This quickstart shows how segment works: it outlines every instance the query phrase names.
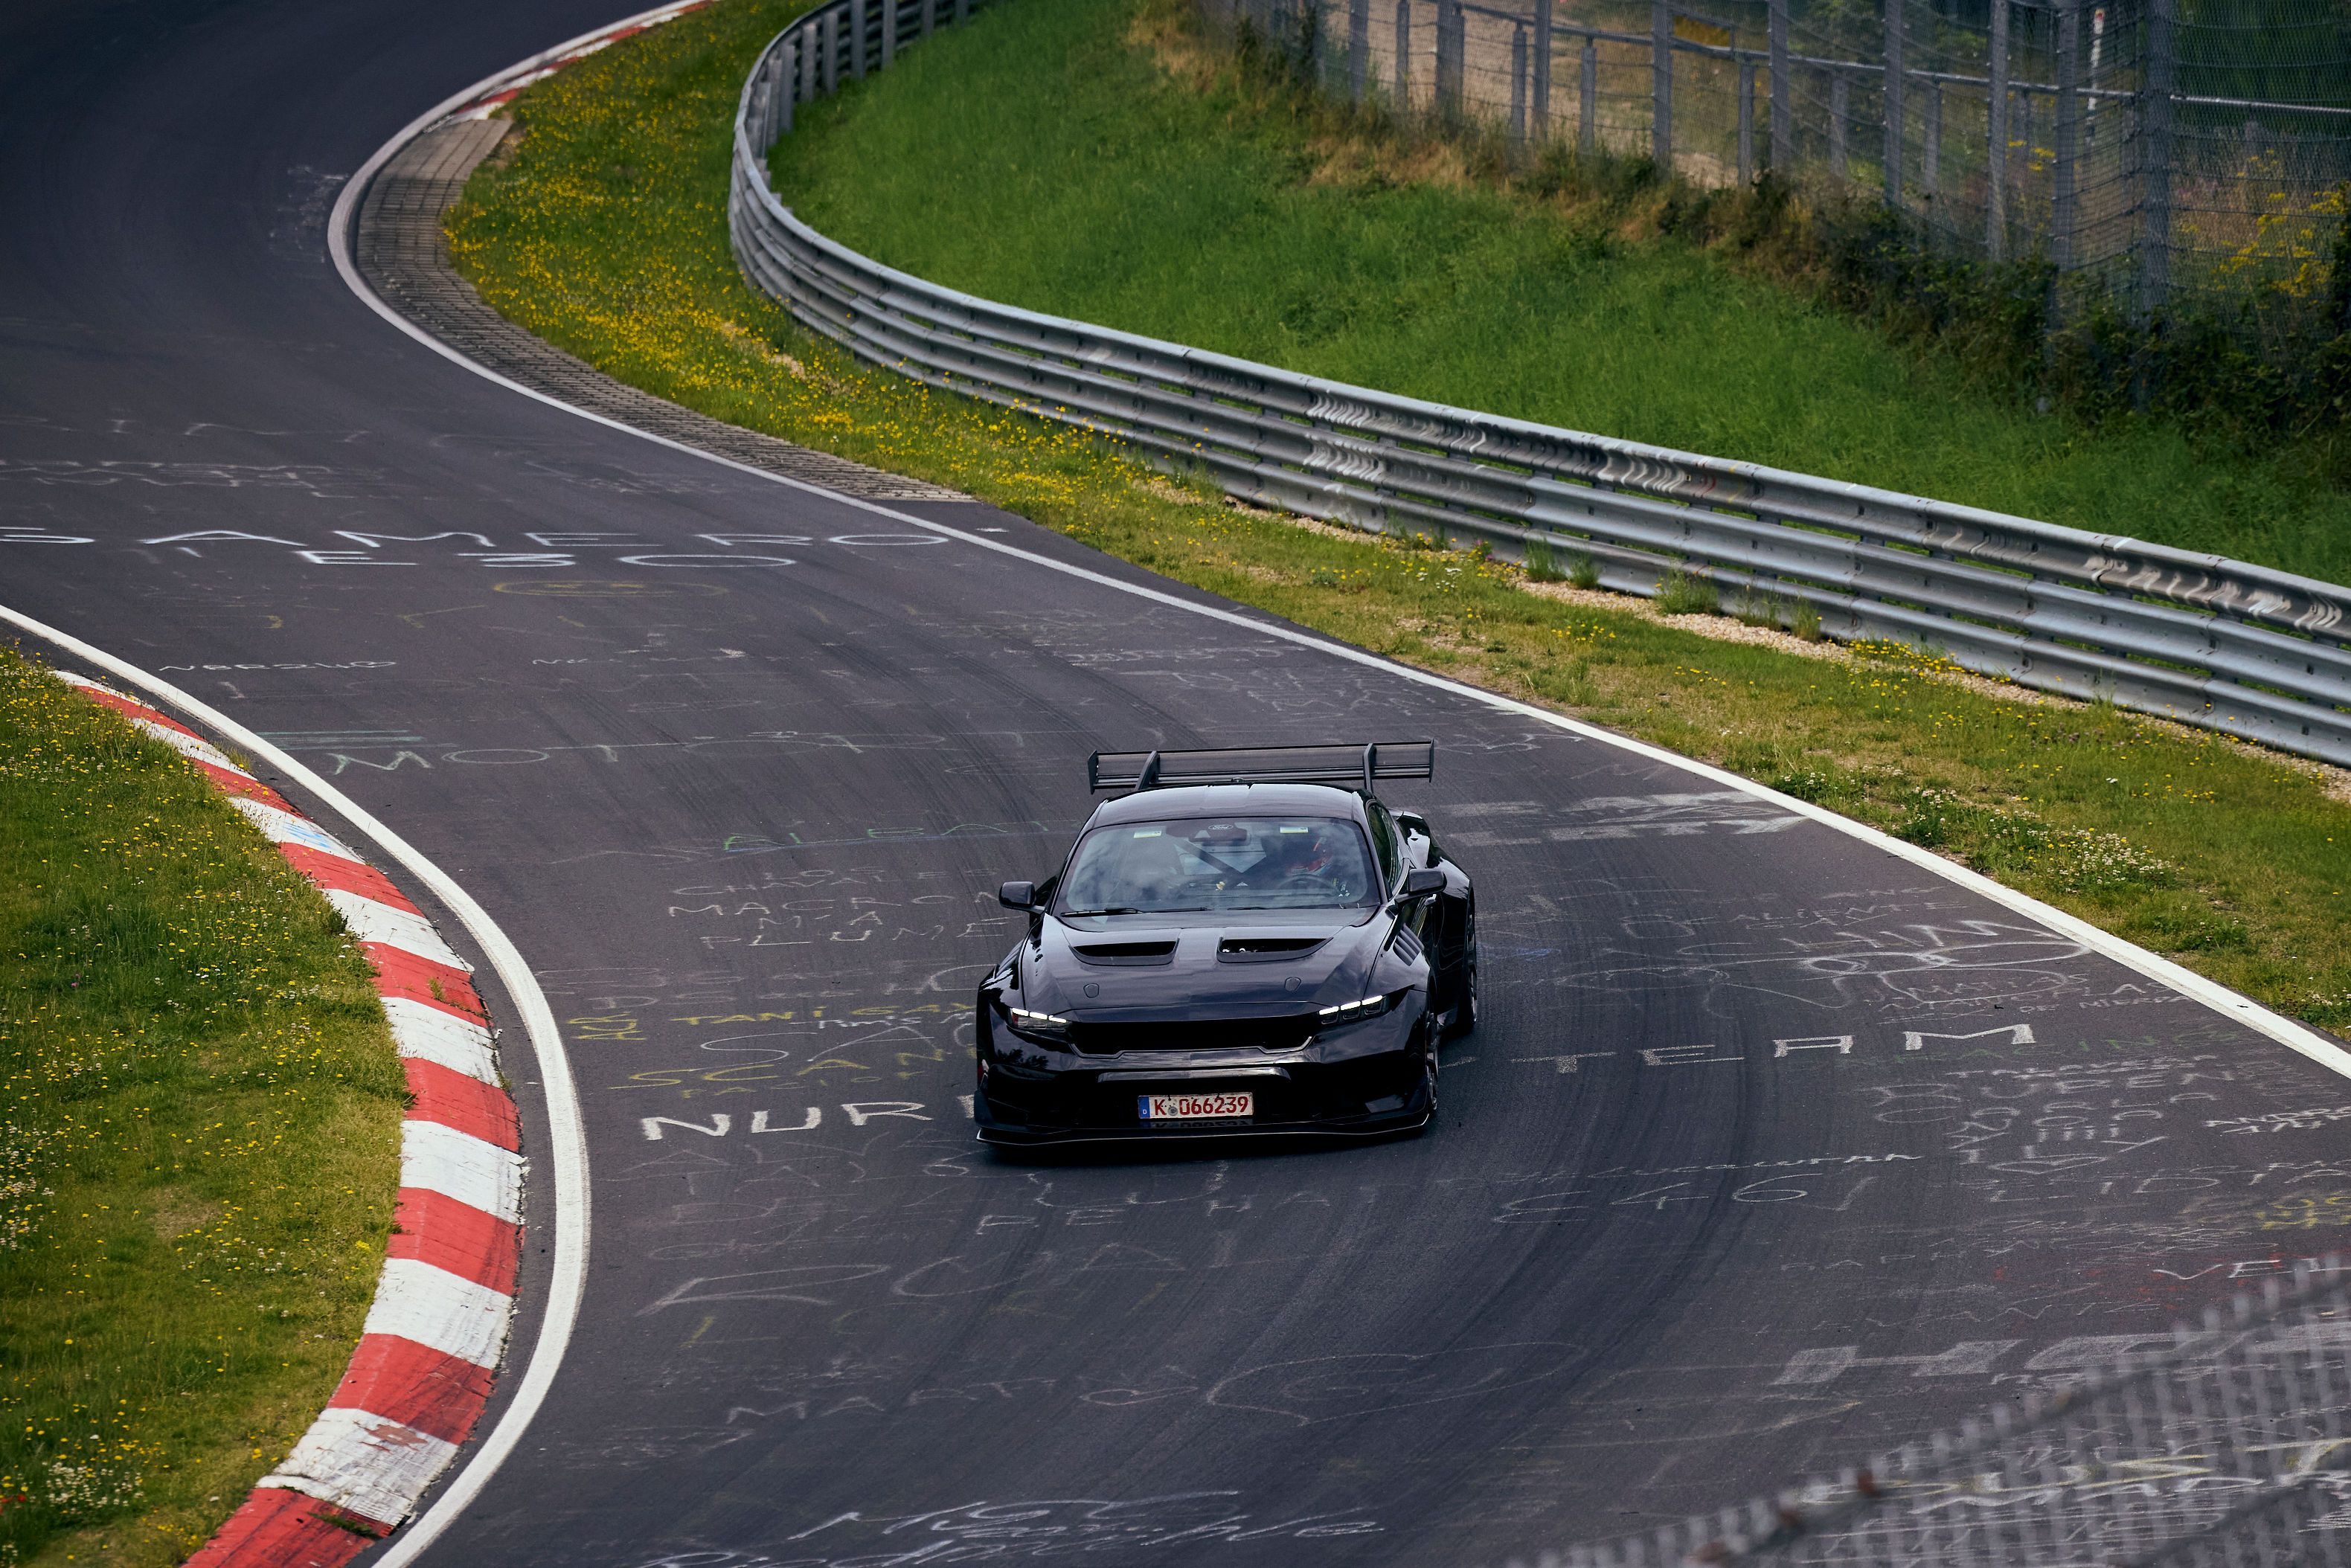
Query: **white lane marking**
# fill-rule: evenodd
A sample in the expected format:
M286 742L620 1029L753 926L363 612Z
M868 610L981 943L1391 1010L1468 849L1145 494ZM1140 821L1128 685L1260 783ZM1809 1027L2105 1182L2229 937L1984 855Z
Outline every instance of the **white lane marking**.
M417 1259L387 1259L362 1333L398 1336L478 1366L495 1368L505 1338L513 1302L510 1296ZM419 1493L409 1493L411 1505Z
M444 1124L411 1119L402 1124L401 1185L404 1187L433 1191L510 1223L519 1221L522 1179L527 1164L520 1155Z
M319 890L342 917L355 937L363 942L380 943L469 974L474 967L450 948L424 917L343 889Z
M408 998L386 996L382 1000L396 1051L402 1057L428 1061L493 1086L500 1084L494 1039L489 1030Z
M330 1407L322 1413L276 1471L259 1480L258 1486L300 1491L371 1520L386 1522L401 1520L422 1490L456 1452L456 1445L382 1416L346 1407Z
M408 123L369 159L340 192L329 219L328 240L336 271L358 298L396 329L462 368L528 398L622 433L765 480L1071 577L1353 662L1691 773L1826 825L2083 942L2095 950L2351 1078L2350 1051L2220 986L2028 896L1865 826L1726 771L1595 727L1313 636L1061 562L985 536L998 529L965 530L731 460L572 405L507 378L446 345L393 310L365 283L351 259L348 230L360 196L377 172L418 132L510 79L614 29L662 14L660 5L581 36L478 81ZM460 1515L512 1451L544 1402L577 1320L586 1269L588 1164L577 1096L550 1009L517 957L516 967L536 1004L528 1019L555 1128L557 1201L555 1274L548 1313L517 1395L493 1432L434 1503L378 1561L375 1568L404 1568ZM306 768L296 775L342 808L349 803ZM0 607L0 613L44 635L59 635ZM275 747L256 747L256 755L283 757ZM481 913L468 897L464 909Z
M577 1323L586 1277L590 1218L588 1153L578 1092L555 1015L536 978L509 938L473 896L420 852L294 757L172 684L43 622L0 604L0 618L163 700L303 788L410 872L458 917L489 959L535 1051L549 1123L548 1165L552 1171L551 1270L548 1301L530 1361L502 1418L428 1511L375 1562L375 1568L402 1568L453 1521L512 1450L547 1396ZM511 1220L519 1218L520 1158L479 1140L466 1138L505 1162L496 1183L471 1182L490 1202L453 1191L448 1195ZM308 823L255 801L231 799L274 840L303 842L357 860L349 849ZM439 1190L452 1167L439 1157L419 1161L420 1184ZM403 1122L402 1179L408 1181L412 1150L423 1151L418 1130L435 1124ZM452 1129L435 1128L451 1139L466 1137Z
M763 470L570 404L506 377L443 343L394 311L370 289L347 258L344 203L339 202L330 236L338 268L349 287L393 326L453 362L515 392L618 432L778 485L1117 591L1363 665L1684 771L1847 835L2036 922L2305 1056L2340 1075L2351 1078L2351 1050L2220 985L2028 895L1851 819L1719 768L1630 737L1313 635L1061 561L968 530L936 523L876 501L835 492L809 481ZM397 140L369 169L397 150Z

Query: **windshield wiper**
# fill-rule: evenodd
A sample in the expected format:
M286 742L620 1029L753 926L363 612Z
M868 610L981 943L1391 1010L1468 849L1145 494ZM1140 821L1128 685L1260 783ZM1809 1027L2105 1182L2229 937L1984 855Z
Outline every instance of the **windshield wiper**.
M1064 919L1104 915L1118 915L1142 914L1200 913L1208 912L1208 906L1181 906L1144 910L1132 906L1110 906L1098 909L1065 911L1060 913Z

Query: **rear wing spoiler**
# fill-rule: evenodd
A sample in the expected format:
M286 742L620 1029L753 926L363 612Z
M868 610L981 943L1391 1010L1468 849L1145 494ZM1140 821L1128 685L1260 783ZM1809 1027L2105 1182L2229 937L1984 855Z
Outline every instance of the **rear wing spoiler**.
M1092 792L1232 783L1322 783L1352 786L1369 797L1378 779L1432 779L1435 749L1433 740L1402 742L1291 746L1214 749L1096 752L1089 759L1089 780Z

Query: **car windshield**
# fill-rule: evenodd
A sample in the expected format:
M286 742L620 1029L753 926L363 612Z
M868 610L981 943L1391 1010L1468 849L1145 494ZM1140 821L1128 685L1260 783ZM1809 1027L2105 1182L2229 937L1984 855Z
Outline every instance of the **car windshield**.
M1353 822L1332 819L1249 817L1122 823L1094 830L1081 840L1061 884L1058 913L1068 915L1362 906L1374 902L1377 890L1372 862L1360 830Z

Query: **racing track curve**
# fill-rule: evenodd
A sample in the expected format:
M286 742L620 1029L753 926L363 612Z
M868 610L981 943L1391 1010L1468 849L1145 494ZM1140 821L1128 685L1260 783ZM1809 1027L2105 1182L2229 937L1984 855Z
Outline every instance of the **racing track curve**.
M598 427L466 374L372 317L328 267L321 227L336 183L423 104L608 16L588 1L26 2L0 19L0 203L22 219L0 228L0 600L178 682L303 758L464 882L517 943L563 1019L590 1137L595 1228L580 1330L525 1442L426 1560L462 1564L859 1564L1016 1560L1090 1533L1113 1564L1472 1563L1713 1505L1894 1443L2095 1356L2090 1337L2146 1333L2328 1239L2351 1181L2325 1119L2278 1120L2346 1098L2324 1066L1907 860L1673 766L1367 664L1043 568L995 544L1207 601L969 502L891 502L958 540ZM1411 794L1481 878L1488 1018L1449 1058L1435 1134L1373 1146L1000 1163L968 1141L961 1006L1014 931L993 886L1045 869L1085 810L1081 758L1095 746L1244 742L1303 734L1436 736L1440 776Z

